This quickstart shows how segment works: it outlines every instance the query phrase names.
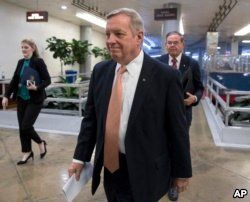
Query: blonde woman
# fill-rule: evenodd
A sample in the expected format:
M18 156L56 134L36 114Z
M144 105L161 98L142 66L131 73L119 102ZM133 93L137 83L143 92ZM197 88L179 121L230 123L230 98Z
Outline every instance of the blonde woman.
M17 116L19 125L19 129L21 145L23 156L21 160L17 162L17 165L21 165L27 163L30 158L34 159L34 155L32 149L32 145L31 140L35 141L38 144L40 152L40 158L44 158L47 152L46 146L46 142L42 140L35 130L33 126L41 110L44 100L46 96L45 89L51 82L50 76L47 69L46 65L43 60L44 59L39 58L37 47L34 41L29 39L24 39L21 43L21 47L23 58L18 61L16 69L10 83L9 87L6 92L4 96L2 101L2 105L4 109L8 106L8 101L12 95L12 99L17 101Z

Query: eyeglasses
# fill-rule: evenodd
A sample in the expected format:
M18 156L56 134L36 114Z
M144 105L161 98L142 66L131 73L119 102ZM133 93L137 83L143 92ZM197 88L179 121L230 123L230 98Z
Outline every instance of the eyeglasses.
M180 42L178 41L167 41L167 45L174 45L175 46L180 44Z

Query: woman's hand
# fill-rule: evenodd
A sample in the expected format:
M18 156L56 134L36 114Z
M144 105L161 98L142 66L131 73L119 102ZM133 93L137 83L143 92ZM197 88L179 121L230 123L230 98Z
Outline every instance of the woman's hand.
M3 96L2 102L2 106L4 110L7 108L8 104L8 98L4 97Z
M28 90L32 90L36 91L37 90L37 86L32 82L28 82L27 88Z

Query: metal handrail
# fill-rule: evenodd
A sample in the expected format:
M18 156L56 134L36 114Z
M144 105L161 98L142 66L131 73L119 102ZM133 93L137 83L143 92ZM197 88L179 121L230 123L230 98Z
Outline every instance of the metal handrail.
M229 117L230 113L235 112L250 112L250 107L234 107L230 106L230 97L233 95L245 95L250 96L250 91L240 91L230 90L228 89L217 81L209 76L207 82L207 94L211 101L213 97L215 100L215 112L218 113L219 109L219 105L220 105L225 114L224 115L225 121L225 125L228 126L229 122ZM226 96L226 101L223 100L219 94L219 93L222 89Z
M45 103L47 101L66 102L76 103L80 104L78 106L79 116L83 115L82 114L82 106L81 104L86 101L86 98L85 98L87 93L89 84L89 80L84 81L79 83L62 83L52 82L47 88L47 89L59 87L72 87L79 88L78 93L78 98L65 98L59 97L61 98L54 98L48 97L45 99ZM6 91L6 84L9 84L11 79L3 79L5 80L0 80L0 84L2 84L2 92L0 95L0 97L3 97ZM80 75L90 75L88 74L77 74ZM51 78L55 78L60 76L54 76ZM68 74L67 76L69 76Z

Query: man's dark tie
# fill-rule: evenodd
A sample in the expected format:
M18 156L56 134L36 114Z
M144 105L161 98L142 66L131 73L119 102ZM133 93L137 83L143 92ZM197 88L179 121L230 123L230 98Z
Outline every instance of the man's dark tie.
M177 60L174 56L171 61L172 62L172 66L176 69L177 69Z
M106 122L105 134L104 151L104 166L112 173L119 169L119 134L120 118L122 107L122 76L125 71L127 71L125 66L121 66L118 71L114 86L113 87L109 104Z

